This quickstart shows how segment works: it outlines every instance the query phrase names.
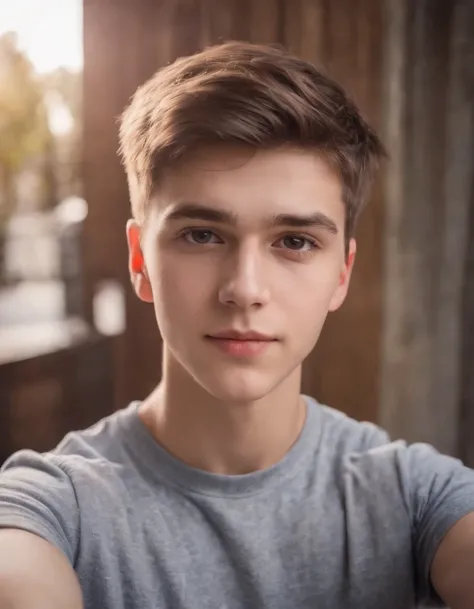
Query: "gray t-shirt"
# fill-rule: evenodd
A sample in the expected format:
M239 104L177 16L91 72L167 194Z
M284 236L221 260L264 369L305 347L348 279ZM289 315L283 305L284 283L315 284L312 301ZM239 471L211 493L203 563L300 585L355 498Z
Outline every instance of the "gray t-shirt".
M452 458L442 456L426 444L408 446L402 442L390 443L385 433L372 424L357 422L308 398L308 418L298 441L281 461L269 469L242 476L217 475L192 468L175 459L155 442L138 416L136 402L84 431L69 434L53 452L42 455L24 450L8 459L0 476L0 526L26 529L50 541L65 553L78 575L87 609L409 609L422 600L439 602L429 582L430 563L442 538L456 521L474 509L474 472Z

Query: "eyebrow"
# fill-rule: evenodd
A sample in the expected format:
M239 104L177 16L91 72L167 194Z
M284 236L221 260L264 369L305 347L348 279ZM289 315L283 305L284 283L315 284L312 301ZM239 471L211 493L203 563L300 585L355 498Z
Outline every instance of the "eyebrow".
M185 219L191 219L237 226L237 215L233 213L213 208L203 205L195 203L184 203L179 205L165 215L165 221L170 222ZM295 228L320 228L325 230L332 234L337 235L339 231L336 222L322 212L316 212L310 215L278 214L271 218L269 224L274 227L285 226L289 226Z

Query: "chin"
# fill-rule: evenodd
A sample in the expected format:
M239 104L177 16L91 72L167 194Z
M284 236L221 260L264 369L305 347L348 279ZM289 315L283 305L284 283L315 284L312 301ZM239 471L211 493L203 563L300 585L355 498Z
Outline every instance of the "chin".
M212 396L221 401L231 403L249 403L258 401L268 395L278 384L277 378L269 378L268 372L266 374L248 370L237 373L222 374L216 377L196 378L202 387Z

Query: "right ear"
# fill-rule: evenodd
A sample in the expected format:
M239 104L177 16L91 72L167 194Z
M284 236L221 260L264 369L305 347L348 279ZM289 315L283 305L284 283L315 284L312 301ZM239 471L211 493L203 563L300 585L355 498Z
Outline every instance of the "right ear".
M131 219L127 221L126 230L129 256L128 258L129 270L132 284L137 295L142 301L149 303L153 303L153 294L147 271L141 246L141 228L135 220Z

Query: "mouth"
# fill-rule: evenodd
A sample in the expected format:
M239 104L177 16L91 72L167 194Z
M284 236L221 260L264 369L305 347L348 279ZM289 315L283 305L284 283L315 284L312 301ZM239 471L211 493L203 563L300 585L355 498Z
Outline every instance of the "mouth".
M248 341L271 342L277 340L276 338L265 334L254 331L250 331L242 332L234 330L228 330L220 332L208 336L209 338L227 340Z
M230 330L210 335L206 335L207 340L221 351L229 355L240 357L249 357L263 354L270 346L279 340L275 338L258 332L241 332Z

